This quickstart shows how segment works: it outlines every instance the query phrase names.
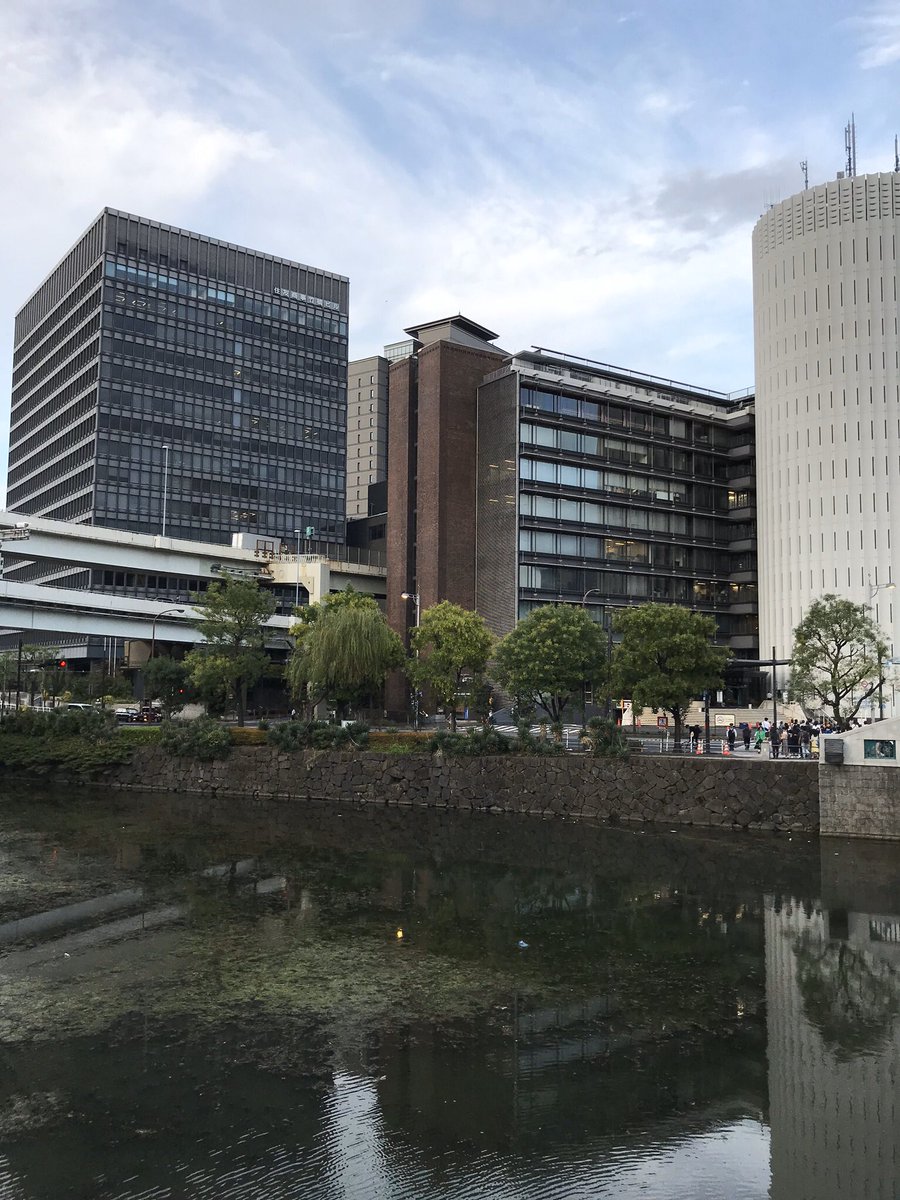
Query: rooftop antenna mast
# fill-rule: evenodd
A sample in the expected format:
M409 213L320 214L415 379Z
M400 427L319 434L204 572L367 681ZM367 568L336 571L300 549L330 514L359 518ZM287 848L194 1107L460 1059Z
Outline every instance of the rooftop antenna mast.
M895 156L894 173L900 173L900 148L898 148L898 136L895 134Z
M803 174L804 184L804 190L808 189L808 161L803 159L800 163L800 168Z
M847 177L853 179L856 175L856 144L855 117L852 112L849 123L845 128L846 172Z

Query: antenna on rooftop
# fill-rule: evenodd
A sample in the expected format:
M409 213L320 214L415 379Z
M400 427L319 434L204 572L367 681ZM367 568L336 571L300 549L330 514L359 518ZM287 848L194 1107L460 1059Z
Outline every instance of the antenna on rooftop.
M800 168L803 174L804 184L804 190L808 189L808 161L803 159L800 163Z
M898 136L895 134L895 156L894 173L900 173L900 149L898 149Z
M856 175L856 142L855 117L852 112L849 123L845 128L846 172L847 177L853 179Z

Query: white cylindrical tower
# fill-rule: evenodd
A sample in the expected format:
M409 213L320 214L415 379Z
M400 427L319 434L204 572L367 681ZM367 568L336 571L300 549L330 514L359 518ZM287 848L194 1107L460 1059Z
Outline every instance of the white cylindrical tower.
M757 223L753 236L760 646L763 657L775 646L780 657L789 657L793 630L813 600L829 592L870 605L893 652L900 652L896 615L900 617L900 592L884 588L895 579L891 563L900 547L900 338L898 332L898 276L900 265L900 174L882 173L837 180L808 189L772 207Z

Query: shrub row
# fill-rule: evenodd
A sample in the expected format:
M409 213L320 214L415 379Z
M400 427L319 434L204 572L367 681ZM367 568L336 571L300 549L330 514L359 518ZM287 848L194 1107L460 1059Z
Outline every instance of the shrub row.
M120 765L128 761L131 752L126 742L116 736L117 728L113 716L99 710L60 709L47 713L26 709L4 715L0 720L0 767L8 771L24 771L30 774L64 773L68 775L90 776L109 766Z
M173 755L206 762L227 757L233 747L270 745L283 752L296 752L306 749L367 748L397 754L438 752L453 757L517 754L553 755L565 753L557 739L535 738L523 722L516 738L507 738L491 728L475 728L466 733L439 732L431 735L407 731L370 734L368 727L358 722L344 726L318 721L288 721L266 728L230 728L207 716L188 721L166 721L161 727L119 731L111 715L100 711L60 710L47 714L24 710L0 718L0 766L37 771L64 768L80 774L94 773L102 767L127 762L133 745L157 743ZM582 733L584 747L599 757L623 757L630 751L623 733L612 723L593 719Z

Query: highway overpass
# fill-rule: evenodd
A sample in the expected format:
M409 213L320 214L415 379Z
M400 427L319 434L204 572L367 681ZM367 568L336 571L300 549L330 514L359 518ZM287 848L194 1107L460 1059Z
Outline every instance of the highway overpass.
M12 512L0 512L0 553L13 554L20 561L55 564L104 572L110 579L110 591L92 591L15 581L15 562L9 565L7 576L0 567L0 631L43 642L52 638L107 638L150 643L156 621L156 637L159 642L194 643L203 639L187 622L195 614L188 601L140 597L137 576L152 576L194 581L199 588L228 574L298 591L305 590L311 604L351 584L356 590L383 597L385 593L385 568L376 555L346 547L328 547L329 553L296 554L285 551L279 543L237 535L233 546L190 541L46 519ZM290 616L278 615L268 621L271 648L285 648Z
M196 611L189 604L176 604L170 601L147 600L87 591L0 581L0 628L20 633L28 642L33 634L106 637L115 639L150 642L155 619L157 642L193 644L206 640L188 622L196 617ZM273 647L286 648L291 618L284 616L272 616L267 623L268 643Z

